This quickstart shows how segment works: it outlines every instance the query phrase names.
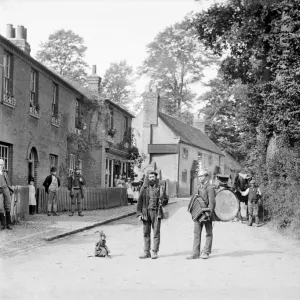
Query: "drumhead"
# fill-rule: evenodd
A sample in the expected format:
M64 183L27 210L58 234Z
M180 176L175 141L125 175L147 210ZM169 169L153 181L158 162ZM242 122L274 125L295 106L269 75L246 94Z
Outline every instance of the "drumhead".
M222 221L230 221L235 218L238 212L239 207L239 203L238 200L235 195L231 190L227 189L223 189L218 192L216 196L216 202L215 213L218 218Z

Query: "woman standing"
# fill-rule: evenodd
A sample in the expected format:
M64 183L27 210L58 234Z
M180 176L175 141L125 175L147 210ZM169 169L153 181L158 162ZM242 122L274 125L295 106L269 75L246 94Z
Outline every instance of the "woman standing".
M32 179L30 179L29 186L29 212L32 216L33 215L36 213L36 192L34 184L34 180Z
M134 193L132 187L131 179L129 177L128 180L126 184L127 192L128 203L134 204L133 203Z

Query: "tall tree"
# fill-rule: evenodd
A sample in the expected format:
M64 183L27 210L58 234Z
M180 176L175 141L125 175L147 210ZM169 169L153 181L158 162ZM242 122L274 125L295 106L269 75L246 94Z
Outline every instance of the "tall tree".
M85 69L89 66L84 60L84 58L87 48L84 44L84 39L75 33L71 30L60 29L51 34L46 42L43 42L39 45L39 49L36 56L37 60L49 67L61 75L70 78L70 79L84 83L86 79L87 74Z
M187 17L180 23L176 23L175 25L168 27L157 35L153 42L147 45L148 56L139 69L140 74L146 74L152 79L153 83L157 84L162 92L161 97L166 112L172 115L177 115L180 117L181 113L191 105L196 95L191 89L191 85L200 81L203 76L203 68L214 61L208 51L205 52L203 47L197 40L196 31L191 25Z
M134 71L132 66L128 65L127 61L124 60L119 62L111 63L108 69L106 70L103 81L103 88L102 92L104 96L110 99L116 103L128 107L128 106L135 96L135 89L134 82L135 80L134 75Z

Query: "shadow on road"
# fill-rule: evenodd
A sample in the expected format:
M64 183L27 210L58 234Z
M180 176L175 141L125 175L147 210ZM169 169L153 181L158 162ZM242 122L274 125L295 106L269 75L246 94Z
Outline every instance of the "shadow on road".
M212 254L212 258L223 257L241 257L254 255L267 254L277 254L282 253L284 252L277 251L259 250L258 251L252 250L237 250L239 251L235 251L226 253Z

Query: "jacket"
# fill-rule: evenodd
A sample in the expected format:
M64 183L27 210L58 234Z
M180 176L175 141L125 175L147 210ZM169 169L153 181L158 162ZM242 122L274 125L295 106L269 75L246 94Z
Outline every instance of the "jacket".
M9 188L10 194L13 194L14 193L14 189L11 187L10 182L8 175L6 171L3 171L3 176L6 183L8 190ZM2 193L2 189L0 185L0 194Z
M52 175L50 174L51 175L47 176L43 184L43 185L45 188L46 193L50 192L49 191L49 186L51 185L52 181ZM58 184L58 187L60 187L60 179L56 176Z
M200 187L198 190L198 195L202 198L209 209L210 211L210 215L213 216L214 211L216 203L215 198L216 194L214 186L207 182L207 183L202 186L204 187Z
M69 177L68 180L68 190L71 191L73 189L74 185L74 175L73 175ZM86 185L86 182L84 178L81 174L79 174L79 178L83 179L82 180L82 181L78 183L80 183L80 187L82 190L82 186Z
M137 216L142 216L143 221L147 221L148 217L148 212L147 214L149 203L150 198L149 193L149 184L148 186L142 187L140 193L137 203ZM166 194L165 195L165 191L161 192L159 184L155 184L156 189L157 187L156 197L157 203L157 207L161 208L160 203L164 206L168 203L168 198Z

